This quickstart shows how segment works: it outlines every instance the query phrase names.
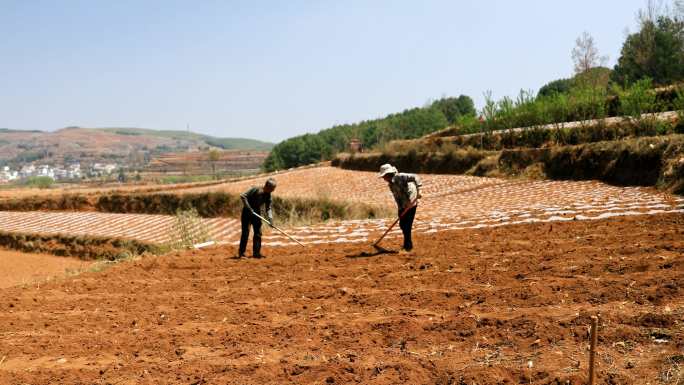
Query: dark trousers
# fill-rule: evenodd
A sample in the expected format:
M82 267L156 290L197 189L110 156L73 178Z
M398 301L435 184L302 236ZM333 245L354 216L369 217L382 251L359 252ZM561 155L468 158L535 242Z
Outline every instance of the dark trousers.
M253 240L253 255L256 256L260 255L262 233L261 232L261 219L252 214L250 210L246 208L243 208L241 219L241 235L239 249L239 255L244 255L248 241L250 229L250 225L252 226L254 231Z
M417 207L413 207L406 212L404 216L400 220L400 227L402 231L404 239L403 248L409 252L413 247L412 239L411 235L412 227L415 217ZM401 215L401 211L399 214Z

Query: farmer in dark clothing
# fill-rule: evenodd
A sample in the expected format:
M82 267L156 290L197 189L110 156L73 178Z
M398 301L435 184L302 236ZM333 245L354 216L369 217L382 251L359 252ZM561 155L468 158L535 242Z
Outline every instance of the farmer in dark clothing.
M400 227L404 236L403 250L407 251L411 251L413 247L411 233L417 207L417 202L420 197L419 188L421 184L419 177L415 174L399 173L397 169L389 164L383 164L380 169L380 175L388 184L397 204L399 216L403 215L400 220Z
M271 193L275 190L276 181L270 177L266 182L263 188L253 187L240 195L244 205L242 212L241 219L242 229L238 256L243 258L245 253L249 236L249 231L250 223L253 228L254 233L253 238L253 258L262 258L261 251L261 219L254 214L262 215L261 206L265 206L266 214L266 219L273 225L273 219L271 205Z

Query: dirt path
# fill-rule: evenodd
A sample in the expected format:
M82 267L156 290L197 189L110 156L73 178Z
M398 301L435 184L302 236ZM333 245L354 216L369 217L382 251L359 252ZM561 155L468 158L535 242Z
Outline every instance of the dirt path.
M601 314L598 363L599 384L676 384L681 381L684 340L684 215L679 214L609 218L605 220L525 224L418 235L415 253L358 257L367 247L352 244L324 245L314 248L266 248L268 259L229 260L232 250L220 248L145 259L120 265L101 273L87 273L64 282L56 282L26 289L12 288L0 290L0 384L348 384L551 384L582 383L587 367L587 328L592 314Z
M0 249L0 288L5 288L18 285L30 284L36 282L41 282L53 276L64 277L67 270L77 271L87 268L92 262L82 261L74 258L58 257L52 255L24 253Z

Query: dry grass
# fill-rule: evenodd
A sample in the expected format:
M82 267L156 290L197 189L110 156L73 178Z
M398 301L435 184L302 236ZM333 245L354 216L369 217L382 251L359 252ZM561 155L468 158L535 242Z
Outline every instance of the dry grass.
M275 198L273 204L274 212L277 214L278 222L284 224L293 226L302 225L309 225L313 223L324 222L329 220L364 219L385 218L394 215L393 210L388 206L373 205L357 202L336 200L332 198L327 194L319 192L315 198L292 198L286 199Z
M659 377L659 381L663 384L684 385L684 355L678 354L667 357L661 369Z
M208 241L210 239L208 227L202 220L202 219L194 208L187 210L178 210L176 214L176 220L173 227L173 234L171 238L172 240L168 246L169 247L175 249L185 249L190 248L196 244Z

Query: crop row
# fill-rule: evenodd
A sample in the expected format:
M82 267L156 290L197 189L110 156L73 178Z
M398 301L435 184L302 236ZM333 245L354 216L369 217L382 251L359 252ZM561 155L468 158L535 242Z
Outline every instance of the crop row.
M658 193L648 189L631 187L623 188L590 181L581 182L559 181L529 181L447 175L423 175L423 198L419 207L414 228L417 233L430 233L447 230L508 225L522 223L598 219L622 215L642 215L675 212L684 212L684 198ZM147 242L164 243L174 240L173 226L175 217L168 215L118 214L90 212L0 212L0 231L28 233L80 235L129 238ZM392 218L332 221L317 224L285 227L290 233L306 244L319 244L335 242L369 242L387 228ZM303 194L314 187L305 183L314 173L326 176L328 181L336 181L340 193L354 189L347 184L348 171L329 167L323 167L290 174L287 178L280 178L278 191L290 194ZM391 197L375 173L358 173L354 174L359 187L353 199L391 203ZM223 243L236 244L239 238L240 226L236 218L204 218L211 238ZM266 230L265 244L273 246L291 244L289 240L277 233ZM389 237L400 236L399 230L395 229ZM287 213L276 211L276 220ZM237 189L245 186L231 186Z

